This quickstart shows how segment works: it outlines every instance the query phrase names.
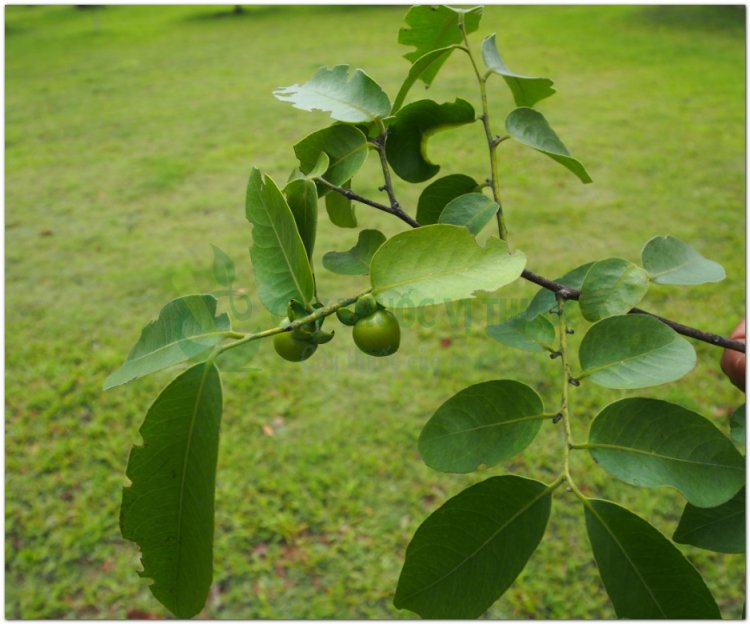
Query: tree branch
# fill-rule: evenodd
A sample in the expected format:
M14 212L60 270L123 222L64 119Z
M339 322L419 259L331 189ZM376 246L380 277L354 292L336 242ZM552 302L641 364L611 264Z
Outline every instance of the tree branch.
M670 327L679 334L716 346L744 353L746 352L746 347L744 342L729 339L722 336L690 327L638 308L634 308L628 313L649 315L659 320ZM349 190L332 184L322 178L314 178L326 186L350 199L370 206L393 215L415 228L421 225L400 208L394 209L386 205L377 203ZM580 296L580 291L573 289L537 274L525 268L521 275L525 279L557 294L567 300L577 300Z
M648 315L654 317L670 327L678 333L716 346L745 353L747 348L744 342L729 339L713 333L702 331L662 317L639 308L634 308L628 313ZM565 286L525 269L522 273L523 278L557 294L562 298L568 300L578 300L580 296L580 291Z

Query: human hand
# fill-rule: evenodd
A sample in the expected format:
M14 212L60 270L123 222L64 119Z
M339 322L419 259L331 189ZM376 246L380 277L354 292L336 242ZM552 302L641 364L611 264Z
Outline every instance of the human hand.
M734 385L744 392L745 388L746 358L746 354L725 348L720 364L722 370ZM729 338L745 342L746 338L745 331L746 320L742 319Z

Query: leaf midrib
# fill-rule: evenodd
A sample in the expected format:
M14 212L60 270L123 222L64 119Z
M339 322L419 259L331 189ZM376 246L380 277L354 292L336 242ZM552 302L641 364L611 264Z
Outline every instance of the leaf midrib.
M701 467L709 467L726 469L740 471L744 474L745 470L745 466L734 466L727 464L721 464L703 461L698 461L666 455L659 453L631 447L622 446L614 444L591 442L587 447L591 449L596 449L598 448L615 450L637 454L680 463L684 463Z

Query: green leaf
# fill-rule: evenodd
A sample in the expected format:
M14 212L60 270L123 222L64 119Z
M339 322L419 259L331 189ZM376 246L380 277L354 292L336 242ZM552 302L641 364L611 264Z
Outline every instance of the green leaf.
M334 225L344 228L353 228L357 227L357 221L355 209L351 200L343 194L334 191L325 195L325 200L326 210L330 220ZM342 185L343 188L350 189L352 184L348 181Z
M533 107L537 102L554 94L553 81L547 78L523 76L512 71L504 64L497 48L494 33L483 40L482 54L485 65L489 70L503 78L511 90L516 106L523 107Z
M213 252L213 258L212 271L214 279L220 286L231 287L235 278L235 267L231 258L222 250L215 245L211 244Z
M571 156L567 149L542 114L528 107L522 107L514 110L508 115L505 122L508 133L516 140L543 153L564 166L580 179L584 184L592 181L583 165L577 160Z
M680 378L692 370L696 361L696 355L692 345L669 327L653 317L643 315L629 314L605 319L594 324L585 335L580 345L579 358L585 376L590 376L593 382L608 388L627 389L646 387L666 383Z
M357 244L350 250L343 252L329 252L324 255L322 261L325 268L332 272L347 275L368 275L370 262L374 253L387 239L379 230L366 229L359 233Z
M405 231L392 237L381 246L372 258L370 272L373 294L381 305L392 308L411 308L468 298L478 291L493 291L514 281L519 277L526 263L526 256L518 251L509 254L506 242L490 237L485 247L480 247L465 227L438 224Z
M302 171L306 174L316 169L320 169L320 162L321 154L326 154L329 160L328 166L324 173L320 176L332 184L339 186L350 180L365 162L368 152L367 140L364 134L356 127L344 125L334 125L327 128L311 133L294 146L295 154L299 160ZM321 196L328 192L328 188L323 185L319 185L317 195Z
M314 282L311 266L301 237L290 208L273 180L267 175L262 176L257 168L252 169L247 189L246 202L246 217L253 226L253 245L249 251L256 277L259 299L272 314L284 316L290 299L295 299L307 303L311 302L314 291Z
M745 404L744 404L735 410L730 419L730 435L732 439L739 443L744 445L746 441L745 412Z
M397 95L392 108L391 114L394 115L401 107L409 91L417 79L426 75L435 74L451 54L453 50L457 48L456 44L442 48L439 48L431 51L418 58L411 67L409 72Z
M227 332L231 330L227 314L216 315L217 299L211 295L191 295L173 300L162 308L157 319L145 326L138 341L129 354L121 367L108 376L103 385L104 391L154 372L182 363L208 356L212 349L223 340Z
M361 69L356 69L350 79L348 65L337 65L332 68L322 67L315 74L311 80L302 85L296 84L274 90L273 95L279 100L292 103L295 108L310 111L317 110L330 113L331 118L339 121L352 123L369 122L389 116L391 108L389 99L380 86Z
M487 326L487 334L492 338L502 343L512 347L528 351L537 352L548 350L554 350L554 344L556 336L555 326L545 317L540 315L530 319L522 313L502 323Z
M646 243L641 253L643 265L655 283L662 284L692 285L722 281L726 276L724 269L719 263L707 259L685 243L671 236L655 236Z
M632 619L721 619L720 611L699 573L674 545L649 523L625 508L605 500L586 500L584 505L587 530L600 575L619 618Z
M729 553L744 553L746 537L745 510L745 488L743 487L732 499L716 507L710 508L700 508L688 503L685 508L673 537L674 542L691 545L716 552Z
M287 201L306 251L308 257L311 261L316 237L318 210L317 201L318 197L315 183L311 180L304 178L290 181L284 189Z
M407 549L394 600L395 607L409 609L424 618L453 619L478 618L507 590L524 567L544 535L551 509L551 491L543 483L516 476L493 477L468 488L449 500L425 520L417 530Z
M499 209L499 205L481 193L468 193L452 200L446 205L439 218L439 223L462 225L466 227L475 237L495 215Z
M432 468L443 472L464 473L472 472L482 465L490 467L516 454L528 446L537 434L542 424L543 403L538 394L529 386L513 380L495 380L477 384L464 388L441 405L423 428L419 438L419 450L424 462Z
M386 154L389 163L397 175L408 182L424 182L438 173L440 166L431 162L427 157L426 150L427 139L437 131L448 128L475 122L475 113L472 104L458 97L453 103L448 102L440 105L431 100L421 100L411 103L399 110L391 124L386 146Z
M641 268L634 264L623 259L611 258L595 262L588 271L582 284L579 302L582 314L588 321L596 321L605 318L626 313L640 302L647 292L649 283L648 274Z
M690 503L699 507L712 507L730 500L744 485L745 470L743 458L729 439L710 422L698 414L673 403L649 398L626 398L609 405L601 411L591 424L588 448L596 462L610 474L627 483L647 487L670 486L680 491Z
M532 319L538 316L549 313L549 311L557 308L557 301L555 295L552 291L542 288L536 294L530 303L526 311L527 318ZM593 264L594 263L587 263L572 270L561 277L555 279L554 281L572 289L580 290L586 275ZM573 301L567 301L566 305L573 303Z
M434 6L422 5L412 7L405 16L405 23L412 28L400 28L398 36L398 42L403 45L414 46L415 50L403 55L408 61L415 62L429 52L463 42L463 36L459 26L462 20L467 34L477 30L482 14L482 6L466 10L452 8L442 5ZM429 69L422 72L420 78L429 86L433 80L443 63L447 59L447 55L442 62L433 64Z
M178 618L185 619L194 616L203 608L212 580L215 480L222 409L222 390L218 371L213 364L201 363L185 371L165 388L150 408L140 430L144 446L133 446L126 473L132 485L123 489L120 525L123 537L137 543L141 550L142 575L155 581L150 587L154 596Z
M419 197L417 209L417 221L422 225L436 224L444 208L450 201L462 195L476 191L480 185L472 178L463 174L453 174L438 179L425 187Z

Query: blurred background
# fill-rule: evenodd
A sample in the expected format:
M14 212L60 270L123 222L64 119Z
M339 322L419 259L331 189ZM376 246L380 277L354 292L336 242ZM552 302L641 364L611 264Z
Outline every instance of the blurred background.
M230 6L6 6L6 171L6 419L5 532L6 618L136 618L169 616L140 578L138 549L119 535L118 513L128 455L148 406L175 371L164 372L102 394L103 378L120 365L145 326L168 301L187 293L221 291L211 272L213 243L236 263L235 291L220 302L243 332L277 324L256 298L248 252L251 228L244 218L244 191L250 167L257 166L282 184L296 163L291 145L330 121L325 114L301 112L271 97L276 87L305 82L320 66L344 63L363 68L394 97L409 67L396 40L406 6L246 6L241 12ZM348 329L331 320L337 338L300 366L277 358L269 341L224 380L225 402L217 483L214 585L203 618L409 618L391 603L407 542L423 519L449 497L488 474L443 475L421 464L416 443L421 427L440 404L465 385L508 376L536 386L549 407L558 402L558 363L490 342L484 327L521 310L536 289L524 282L500 291L495 299L402 314L402 348L394 357L375 360L356 352ZM642 245L655 234L673 234L727 268L725 282L697 287L653 286L642 307L686 324L728 335L745 312L745 17L743 6L489 6L472 43L478 52L483 37L494 32L505 62L518 73L552 77L559 93L537 105L569 148L586 166L595 183L585 186L549 158L509 141L500 150L504 204L514 247L526 252L529 268L552 278L587 261L615 255L638 262ZM571 494L557 492L546 538L514 585L486 614L492 618L609 618L614 616L592 561L579 504ZM719 373L719 350L697 342L697 369L677 383L638 392L681 403L728 430L728 416L745 398ZM585 491L629 506L671 536L685 501L671 489L645 490L613 482L586 457L575 457L574 470ZM744 557L683 548L705 577L725 617L739 618L744 600ZM429 143L429 156L448 172L486 178L486 151L479 123L437 135ZM335 228L322 210L315 255L319 293L327 301L361 292L365 279L329 274L319 261L325 251L349 249L358 231ZM525 453L487 473L515 473L549 481L560 471L561 431L549 423ZM467 60L454 54L426 94L416 85L409 98L468 99L477 107L479 98ZM590 421L607 403L630 394L586 385L572 393L576 438L584 438ZM493 124L499 133L513 100L500 79L489 82ZM405 227L394 219L360 205L359 224L393 234ZM357 192L378 199L379 171L372 156L353 186ZM396 181L397 196L413 216L421 188ZM578 337L587 324L575 316Z

